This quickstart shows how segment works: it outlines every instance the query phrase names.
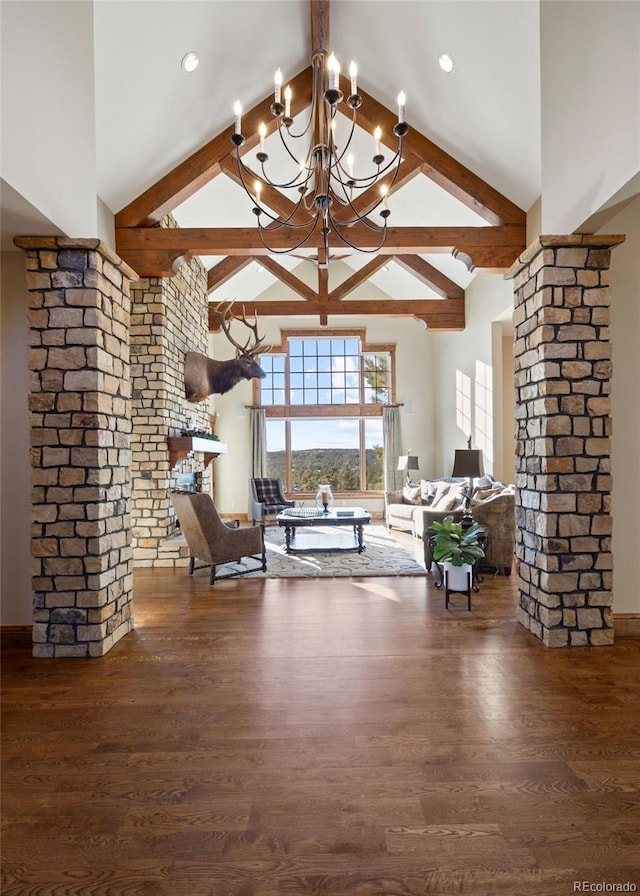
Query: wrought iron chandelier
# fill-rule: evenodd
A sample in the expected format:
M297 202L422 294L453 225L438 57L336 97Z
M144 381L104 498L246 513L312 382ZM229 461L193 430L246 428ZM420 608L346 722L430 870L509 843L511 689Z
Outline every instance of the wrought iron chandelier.
M312 91L308 119L298 134L293 131L294 120L291 114L292 91L289 86L282 90L283 79L279 68L275 76L274 100L269 109L277 121L277 129L292 171L290 178L281 181L270 178L267 168L269 157L265 150L266 126L262 122L259 128L259 147L255 157L260 166L258 177L243 162L240 151L245 141L242 131L242 108L239 100L234 105L235 125L231 139L236 148L236 156L240 180L253 205L262 243L270 253L285 254L301 249L319 227L322 238L324 264L328 264L330 235L334 234L344 246L356 251L374 253L384 245L390 212L386 194L396 179L402 158L402 142L409 129L405 119L405 93L398 95L398 119L393 129L398 144L393 156L388 162L381 150L381 131L378 126L373 133L372 170L359 176L354 175L354 157L350 150L357 125L357 112L363 101L357 90L357 67L352 61L349 70L350 94L344 102L351 115L350 131L343 147L336 144L336 116L345 96L340 89L340 66L334 55L321 48L312 55ZM292 208L286 215L273 215L263 202L263 191L265 187L299 194ZM367 208L366 214L360 214L353 202L360 193L375 187L384 176L392 172L394 176L381 187L378 195ZM349 227L359 223L377 235L378 243L374 248L358 246L349 235ZM298 232L292 244L286 248L270 245L269 238L283 228ZM377 211L382 221L381 225L366 216ZM307 146L300 152L295 152L296 140ZM336 209L345 211L336 217ZM317 260L322 265L320 251Z

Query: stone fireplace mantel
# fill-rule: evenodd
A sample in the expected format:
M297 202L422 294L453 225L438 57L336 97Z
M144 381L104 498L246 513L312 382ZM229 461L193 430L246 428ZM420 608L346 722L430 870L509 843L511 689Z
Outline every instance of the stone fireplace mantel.
M167 442L169 453L171 470L175 468L177 464L191 452L203 453L204 457L205 466L208 466L215 457L227 453L227 444L218 441L201 437L184 436L168 437Z

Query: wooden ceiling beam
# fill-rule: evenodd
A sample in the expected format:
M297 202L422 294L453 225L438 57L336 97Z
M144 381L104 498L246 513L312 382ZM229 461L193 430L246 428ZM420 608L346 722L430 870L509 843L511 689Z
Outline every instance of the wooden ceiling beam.
M261 196L261 205L266 206L282 218L288 220L297 220L297 215L294 219L297 204L292 201L278 189L268 184L256 173L250 169L245 176L245 181L250 190L256 179L262 181ZM244 188L235 157L227 156L221 163L221 171L237 184ZM310 217L305 211L305 219L310 222ZM245 193L245 202L250 202Z
M365 300L342 301L329 306L325 303L317 300L310 302L300 300L284 301L263 301L241 302L243 311L247 316L272 317L301 316L326 316L339 315L362 316L381 315L395 317L412 317L424 321L431 331L460 331L464 329L465 322L464 299L432 300L391 300L371 299ZM218 316L212 304L209 308L209 328L213 333L218 325Z
M396 173L390 172L382 178L373 186L364 191L354 198L351 205L340 209L335 215L336 220L341 221L352 219L355 211L359 216L365 216L373 209L380 200L380 190L383 185L388 187L390 196L418 175L422 173L423 161L416 156L410 156L402 161Z
M398 255L393 258L400 266L434 291L443 298L464 298L465 293L464 289L418 255Z
M208 270L207 283L207 291L210 292L221 286L237 273L250 264L254 259L250 256L228 256Z
M384 255L375 257L329 293L329 301L332 302L340 301L359 286L366 281L389 261Z
M411 126L403 142L403 155L415 155L423 161L423 172L449 193L493 225L508 224L524 225L526 221L525 212L467 168ZM395 114L363 91L358 90L364 101L358 110L358 124L371 133L377 125L382 128L382 143L395 151L397 139L393 134L393 128L398 121ZM349 91L349 80L341 75L340 86L343 91Z
M116 230L116 251L141 276L172 276L167 271L166 260L175 260L187 255L215 255L264 256L270 253L262 242L257 228L120 228ZM506 270L526 247L524 226L503 225L492 227L420 227L388 228L385 244L379 250L379 255L417 255L425 253L450 253L464 262L469 269L477 268L498 271ZM284 227L267 234L266 238L275 249L286 250L293 249L299 237L297 231ZM365 249L376 249L376 234L363 224L355 224L348 230L354 243ZM322 249L322 233L314 232L305 245L306 249ZM160 271L155 266L159 258L164 260Z
M311 49L312 55L317 51L324 49L327 50L330 44L330 5L329 0L310 0L311 14Z
M156 223L209 182L221 171L220 164L225 157L236 152L230 140L235 127L231 125L177 166L116 214L116 227L122 228L150 226ZM264 121L268 135L276 131L277 121L269 110L273 99L270 95L244 114L242 121L243 132L248 135L241 149L241 155L256 147L259 141L258 128L260 122ZM289 82L293 92L292 105L292 115L297 115L307 107L313 78L310 66Z
M279 280L308 301L313 301L317 298L315 290L310 287L288 270L269 256L264 256L260 258L259 263Z

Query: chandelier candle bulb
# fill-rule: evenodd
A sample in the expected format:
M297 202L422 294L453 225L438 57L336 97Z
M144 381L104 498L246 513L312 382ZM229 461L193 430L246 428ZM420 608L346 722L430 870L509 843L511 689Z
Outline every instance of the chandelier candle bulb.
M355 62L351 61L349 69L349 73L351 86L351 95L354 96L357 94L357 66Z
M242 108L241 104L239 100L237 100L234 105L235 125L235 134L241 134L241 124Z
M374 157L380 156L380 149L381 129L378 125L374 131Z
M398 95L398 123L404 123L405 119L405 114L406 96L403 90Z
M294 253L306 244L313 252L311 238L315 234L318 244L317 260L319 268L326 269L335 244L353 251L374 254L380 251L387 237L387 220L390 214L385 193L377 194L381 185L394 185L403 157L403 141L409 131L405 118L405 91L398 93L398 119L386 128L383 151L382 128L358 124L357 116L364 100L358 93L358 67L353 59L348 65L348 78L341 79L341 67L334 53L322 46L324 31L319 28L320 47L314 48L311 60L311 92L308 122L300 134L293 133L293 117L308 107L302 84L307 82L300 76L284 85L282 70L278 67L274 77L274 100L269 107L271 125L261 122L249 139L258 150L254 155L261 167L254 172L244 164L240 149L247 141L242 134L239 103L236 108L236 132L231 135L241 185L250 200L262 245L267 252L278 254ZM276 132L294 169L286 171L286 157L282 173L269 171L266 138ZM276 191L285 195L289 191L294 207L286 217L276 218L267 209ZM361 160L363 171L356 170L353 148L362 138L362 126L369 132L365 139L365 157ZM363 206L378 208L380 220L373 223L355 200L366 196L369 189L376 200L364 199ZM286 246L274 236L282 227L290 233ZM373 139L373 169L367 157L366 139ZM337 127L338 108L350 122ZM313 0L312 7L322 9L327 0ZM260 205L262 186L267 190L264 210Z
M334 54L332 53L328 60L329 78L329 90L337 90L340 71L340 66Z

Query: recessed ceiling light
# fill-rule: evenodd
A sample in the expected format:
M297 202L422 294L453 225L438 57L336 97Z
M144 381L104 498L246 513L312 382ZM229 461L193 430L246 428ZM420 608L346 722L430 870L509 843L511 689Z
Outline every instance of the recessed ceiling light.
M455 60L450 54L446 53L442 53L439 57L438 61L441 68L444 72L448 73L452 73L455 68Z
M182 59L181 64L182 69L185 73L189 73L193 72L197 68L199 61L198 54L194 51L190 51L186 53Z

